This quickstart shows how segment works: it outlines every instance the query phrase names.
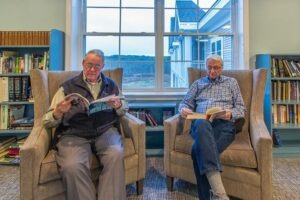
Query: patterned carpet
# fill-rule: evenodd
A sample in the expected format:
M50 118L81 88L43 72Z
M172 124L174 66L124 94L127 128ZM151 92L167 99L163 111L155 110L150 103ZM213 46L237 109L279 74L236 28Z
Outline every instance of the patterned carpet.
M197 200L197 196L195 186L186 182L180 180L176 180L174 185L175 191L173 192L168 192L166 188L165 177L163 171L163 157L147 157L147 172L144 187L143 195L137 196L135 194L135 184L129 185L127 187L128 200ZM273 164L273 200L300 200L300 158L275 158ZM19 170L18 166L10 166L0 165L0 200L19 200Z

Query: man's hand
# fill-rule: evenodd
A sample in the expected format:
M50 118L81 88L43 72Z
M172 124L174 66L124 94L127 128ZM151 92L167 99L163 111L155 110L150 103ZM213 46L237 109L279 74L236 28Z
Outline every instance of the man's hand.
M122 104L121 100L119 96L115 96L111 98L107 101L107 104L111 106L111 107L115 109L119 109L122 105Z
M180 115L184 118L188 117L186 116L193 113L193 111L191 109L187 108L182 108L180 111Z
M72 105L72 99L68 99L68 100L65 99L63 100L57 104L57 105L53 112L53 117L57 120L62 118L63 114L69 111Z

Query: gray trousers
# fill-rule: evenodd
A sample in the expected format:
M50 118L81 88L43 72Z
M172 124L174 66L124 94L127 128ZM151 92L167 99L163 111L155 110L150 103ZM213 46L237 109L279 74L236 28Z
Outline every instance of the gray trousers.
M93 154L91 148L91 141L80 137L72 136L64 136L60 138L57 144L58 151L56 159L59 167L59 171L62 177L64 185L66 188L68 200L126 200L124 157L123 146L121 137L116 128L110 128L110 129L95 139L95 150L100 162L103 167L99 176L99 181L97 191L91 177L91 160Z

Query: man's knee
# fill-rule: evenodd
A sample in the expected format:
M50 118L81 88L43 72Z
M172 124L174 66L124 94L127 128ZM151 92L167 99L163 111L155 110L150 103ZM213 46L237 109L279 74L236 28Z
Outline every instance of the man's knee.
M198 119L193 122L193 124L192 128L193 134L206 134L206 132L210 132L212 130L212 126L211 126L210 122L209 122L206 120Z
M124 156L124 151L123 147L122 147L118 145L113 145L109 147L109 149L108 154L110 158L114 161L122 160Z
M61 165L60 166L60 172L65 176L77 176L78 174L82 174L82 172L90 170L89 169L87 165L87 164L81 162L69 161L70 162L66 162Z

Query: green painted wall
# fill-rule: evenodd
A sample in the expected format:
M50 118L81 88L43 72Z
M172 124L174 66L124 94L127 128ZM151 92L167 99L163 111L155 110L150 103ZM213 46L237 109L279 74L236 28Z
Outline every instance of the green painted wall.
M300 54L300 0L249 0L249 30L250 42L249 40L250 48L250 65L251 67L255 66L255 54L265 53L278 54Z
M5 31L5 30L18 31L28 31L33 30L46 31L52 29L57 29L65 31L65 24L66 0L0 0L0 30Z

